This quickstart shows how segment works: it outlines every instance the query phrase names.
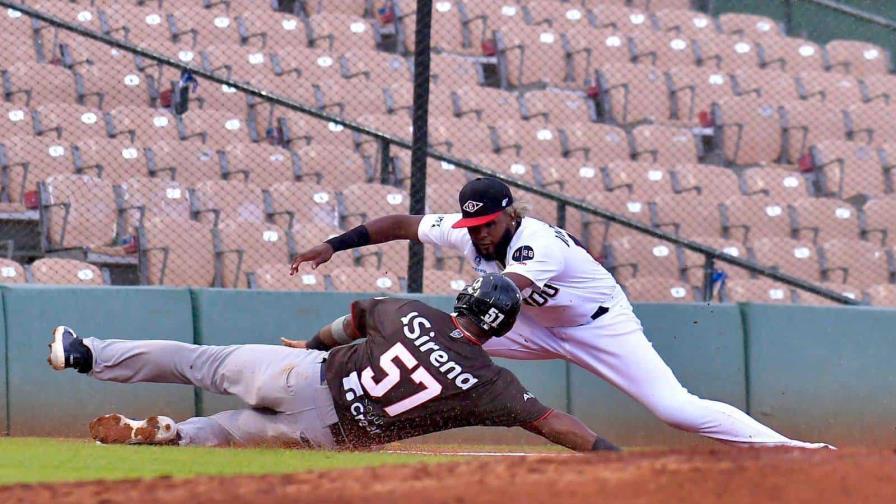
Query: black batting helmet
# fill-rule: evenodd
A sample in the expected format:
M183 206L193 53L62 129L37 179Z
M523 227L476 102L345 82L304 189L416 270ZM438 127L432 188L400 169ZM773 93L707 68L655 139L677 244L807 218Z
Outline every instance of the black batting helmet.
M464 315L470 318L492 337L500 337L507 333L513 326L520 310L522 300L520 291L514 283L501 274L489 273L478 278L459 293L456 299L454 307L455 313Z

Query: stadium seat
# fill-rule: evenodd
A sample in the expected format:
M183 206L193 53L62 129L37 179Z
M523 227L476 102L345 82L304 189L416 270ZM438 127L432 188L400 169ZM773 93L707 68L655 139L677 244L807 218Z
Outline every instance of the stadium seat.
M718 201L690 194L658 195L650 206L652 226L663 231L680 237L694 240L698 237L708 237L717 238L723 236L723 230L719 216L719 205Z
M214 150L201 144L189 142L183 143L175 141L149 143L145 141L141 144L150 145L143 150L147 163L150 176L164 178L170 180L177 180L184 187L193 187L199 183L208 180L221 179L222 173L219 158Z
M403 289L398 277L391 273L365 268L336 268L330 274L333 286L336 291L348 292L379 293L401 293Z
M122 65L118 63L107 63L101 60L89 65L79 67L76 72L76 92L81 101L91 98L90 102L107 111L126 106L150 106L158 98L158 94L165 89L159 89L159 84L153 76L139 72L131 65Z
M768 17L750 14L740 13L726 13L719 16L718 21L723 32L729 35L738 36L748 39L761 41L771 37L783 37L784 34L780 27L774 19Z
M687 67L696 65L696 59L692 42L686 35L665 31L663 32L651 32L633 33L631 40L634 62L642 64L651 64L661 69L666 70L677 67Z
M760 67L764 69L775 69L793 74L805 71L824 71L825 61L823 48L817 44L808 40L790 37L766 37L759 42Z
M457 116L475 118L489 124L508 119L521 119L520 106L520 97L517 93L483 86L467 86L453 90L453 98L456 104Z
M797 164L809 151L810 146L824 140L845 140L847 133L842 110L820 103L814 103L800 100L782 103L780 110L782 128L784 136L786 159L790 164Z
M802 99L810 101L820 102L831 108L843 108L863 102L863 95L860 82L854 77L847 75L816 71L805 71L797 74L796 81Z
M724 99L713 106L713 122L717 132L716 139L727 163L738 165L754 165L772 162L780 157L782 148L780 121L776 105L762 98L746 97L733 97Z
M111 183L85 175L66 174L68 175L53 175L45 180L42 194L41 209L46 235L46 245L51 250L102 247L113 243L116 237L117 210L114 190Z
M355 135L353 131L339 124L311 118L304 113L289 111L279 107L274 113L275 121L268 126L272 131L276 131L284 143L288 145L294 151L308 145L321 146L337 146L344 149L355 150L356 146Z
M291 266L287 263L280 264L269 264L260 266L255 269L253 277L254 281L254 287L262 290L285 291L322 292L326 290L326 285L324 276L318 272L309 270L300 272L294 277L287 275Z
M639 277L626 280L623 286L630 300L637 302L687 303L696 301L694 289L685 282L675 278L657 277Z
M235 180L249 182L259 187L266 188L278 183L292 181L301 175L298 157L291 151L279 147L263 144L241 143L227 146L217 152L223 176L228 180Z
M325 13L308 16L307 21L310 28L309 37L315 47L324 47L339 52L360 48L374 48L376 40L375 30L368 20L358 16L330 13Z
M145 222L138 232L140 278L142 284L168 286L178 286L209 287L213 285L215 268L213 240L210 227L200 222L187 220L154 218Z
M836 283L823 282L818 284L820 286L841 295L861 302L864 301L864 294L860 287L852 285ZM796 290L795 293L798 304L812 305L833 306L840 306L840 304L817 295L801 290Z
M6 194L11 203L23 203L25 197L29 192L36 191L39 182L54 174L72 174L75 168L73 153L70 144L49 138L27 136L0 139L3 155L2 162L6 177L5 184Z
M896 77L889 74L873 74L860 77L865 101L889 104L896 100Z
M275 51L284 48L310 46L309 42L313 35L308 29L308 25L297 17L283 13L259 12L242 12L235 16L235 20L240 43L250 47ZM325 37L327 33L322 33L318 36ZM328 48L325 42L323 48Z
M655 197L673 193L670 174L669 170L663 165L651 163L643 163L624 161L614 161L607 164L602 171L602 177L604 184L604 190L609 191L625 190L642 198L646 201L652 201Z
M896 198L892 198L874 199L869 201L864 205L862 214L860 216L860 221L862 228L862 236L873 243L881 245L896 245Z
M19 136L30 136L34 134L31 111L24 107L18 105L7 103L0 103L0 134L4 139Z
M342 201L340 207L340 218L345 229L350 229L372 219L391 214L409 214L410 198L407 193L398 188L379 184L354 184L342 190Z
M570 28L580 27L591 28L587 10L578 5L572 4L564 4L552 1L528 1L522 8L527 23L531 25L540 25L549 26L562 32L566 32Z
M423 275L423 292L428 294L456 296L472 279L470 273L461 273L450 271L443 271L427 269Z
M676 164L690 164L698 162L699 152L699 143L691 132L684 128L677 128L658 125L642 125L631 130L634 148L634 160L642 162L651 162L669 165Z
M698 164L683 164L675 164L671 176L672 189L676 193L696 194L707 200L719 202L733 196L740 195L739 180L736 173L732 170L712 165Z
M274 263L287 264L291 257L287 234L276 225L265 223L227 220L220 223L218 227L218 239L216 246L217 269L216 274L216 285L227 288L248 288L248 273L256 273L261 265Z
M718 33L718 28L716 19L701 12L691 10L671 8L666 8L655 11L655 17L659 25L663 31L676 34L688 38L695 38L708 37Z
M764 266L776 268L778 271L810 281L815 282L822 280L815 247L811 241L801 241L784 238L760 238L752 240L752 246L757 262Z
M111 136L126 135L132 140L147 145L153 145L159 142L170 142L179 140L176 117L165 110L134 106L123 106L111 110L108 115L109 131Z
M691 124L698 124L701 117L705 117L710 113L712 104L718 102L727 97L734 96L729 76L725 73L716 69L691 67L677 67L668 70L672 93L676 106L676 119Z
M896 141L896 126L892 121L892 115L887 107L877 103L864 104L866 105L857 104L847 108L845 115L847 126L847 135L854 141L877 146Z
M723 236L747 244L752 243L762 238L787 238L791 236L791 230L788 207L786 203L770 197L756 196L733 196L724 202L720 207L720 213Z
M356 183L367 182L373 178L372 167L364 158L356 152L344 148L325 145L319 146L315 144L294 151L298 159L301 178L302 182L317 182L332 188L344 187Z
M822 274L822 278L827 282L848 284L863 288L876 284L890 283L893 279L893 273L888 264L888 259L885 251L875 244L860 240L847 238L837 238L823 243L818 250Z
M736 241L711 236L709 237L691 237L692 240L706 246L719 250L725 255L739 258L745 260L752 260L752 256L746 246ZM702 288L704 281L706 259L704 255L696 252L685 249L683 253L683 268L690 284ZM747 279L752 277L752 273L748 270L720 260L715 260L713 265L714 270L723 271L727 278Z
M577 159L563 158L539 158L534 163L540 174L545 188L562 192L565 196L577 199L583 199L589 195L604 190L601 170L599 164Z
M751 302L775 304L790 304L794 302L794 296L791 288L783 284L779 284L767 279L761 278L756 280L746 279L735 279L727 280L723 289L725 301L734 303L741 302Z
M830 71L841 72L859 76L888 74L890 67L890 56L887 50L873 44L861 41L836 39L828 42L825 47L828 55L828 67Z
M73 104L49 103L47 104L40 104L32 108L34 134L41 136L63 139L70 142L76 142L80 139L87 137L106 137L106 130L102 111Z
M51 258L43 258L35 261L31 266L32 282L38 284L101 286L105 283L103 275L99 268L91 264L71 259Z
M628 125L643 122L660 122L669 120L671 116L670 89L661 71L653 67L646 65L611 64L599 67L595 78L598 85L602 116L618 124Z
M881 306L896 307L896 285L890 284L881 284L872 286L868 290L868 294L872 305Z
M117 185L131 177L140 177L149 175L147 160L144 151L138 146L126 140L99 138L85 138L78 141L77 145L71 145L74 160L76 173L82 173L97 177Z
M226 220L241 220L260 223L264 221L265 216L262 191L258 186L240 181L208 180L197 185L191 197L192 211L197 220L213 227Z
M830 198L808 198L796 201L792 205L791 223L796 238L818 244L834 238L843 238L858 239L859 235L858 218L858 212L853 206L846 202Z
M470 85L480 84L481 80L479 67L475 60L470 59L453 55L442 55L434 54L431 59L430 68L432 84L453 88L457 88ZM477 54L482 51L477 45Z
M788 170L773 168L754 168L741 172L743 192L748 195L763 195L772 197L783 202L788 202L809 196L809 185L801 174Z
M173 32L182 37L196 37L196 46L203 47L225 44L234 44L239 42L241 38L237 20L234 16L195 5L191 6L187 5L166 6L166 19Z
M190 141L199 142L211 147L221 147L232 144L254 141L251 125L242 113L219 111L204 111L200 114L190 113L175 117L180 141Z
M586 84L593 84L594 71L598 66L616 63L627 64L631 63L634 56L628 35L610 27L596 30L590 27L582 26L567 29L561 38L565 46L567 64L567 71L571 72L569 82L563 87L582 87Z
M744 69L757 68L759 64L758 49L755 43L733 36L716 35L714 36L703 36L694 40L698 63L702 66L714 69L728 71L734 71L738 69Z
M427 186L443 186L452 188L451 197L456 196L456 192L466 183L472 174L450 163L429 158L427 162ZM397 184L408 191L411 171L411 153L401 148L392 157L393 168Z
M682 273L682 266L681 261L682 251L678 246L652 237L641 235L628 235L610 242L606 245L607 264L616 279L623 283L632 278L649 277L680 278Z
M402 81L396 81L382 88L386 106L385 111L389 114L404 114L412 118L414 88L412 82ZM453 91L447 86L431 85L428 106L428 113L434 117L454 117L460 112L455 110Z
M283 182L271 185L266 200L266 214L282 228L294 231L322 227L330 230L338 224L337 201L334 193L326 187L310 182Z
M631 8L624 6L610 4L604 1L596 1L588 0L583 3L590 8L594 18L593 24L598 28L610 27L622 33L645 31L653 31L656 27L655 21L651 13L635 8Z
M559 129L561 143L563 147L565 157L587 160L595 164L604 163L614 160L630 160L630 149L627 136L624 129L612 125L589 123L568 123Z
M503 87L518 87L541 83L561 85L570 77L566 63L566 51L560 32L549 27L516 25L503 27L495 33L499 73Z
M594 192L586 198L586 202L600 209L620 215L630 220L637 221L646 226L650 224L649 207L647 201L624 190L610 192ZM607 243L631 233L630 229L619 224L615 224L588 213L584 218L582 239L589 249L593 251L602 251Z
M60 65L32 63L20 61L2 70L3 80L3 89L6 101L25 107L34 107L39 104L55 102L70 103L76 103L77 99L74 74Z
M496 122L492 127L496 135L500 154L505 155L515 152L529 159L540 157L558 157L565 156L572 150L582 153L586 147L577 143L570 145L570 139L564 140L560 129L551 125L529 122L517 119L500 121Z
M764 99L770 103L776 104L801 100L799 89L793 76L783 72L772 70L760 70L753 68L740 68L731 72L732 83L736 96L750 96Z
M0 284L14 284L25 283L27 280L25 271L21 264L13 260L0 258Z
M185 220L190 219L190 204L186 187L176 181L157 178L136 177L126 180L121 186L121 210L124 214L125 233L132 233L135 228L142 226L144 222L154 218L171 218Z
M887 174L881 164L878 150L866 144L831 140L820 142L810 148L812 166L819 178L820 195L848 198L857 194L874 195L883 194L887 187Z

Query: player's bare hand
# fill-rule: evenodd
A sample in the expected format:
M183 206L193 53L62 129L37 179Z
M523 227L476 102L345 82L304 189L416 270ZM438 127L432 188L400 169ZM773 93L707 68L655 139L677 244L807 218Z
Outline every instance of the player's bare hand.
M307 262L311 264L312 269L316 269L319 265L328 261L332 256L334 252L332 247L328 243L323 243L298 254L291 264L290 276L294 276L298 272L300 265Z
M298 348L302 349L306 348L306 341L302 340L293 340L280 337L282 345L293 348Z

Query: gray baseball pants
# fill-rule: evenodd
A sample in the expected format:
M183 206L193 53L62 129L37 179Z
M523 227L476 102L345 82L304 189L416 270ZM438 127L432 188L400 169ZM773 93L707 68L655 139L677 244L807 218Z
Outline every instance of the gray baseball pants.
M325 352L268 345L202 346L166 340L103 340L88 338L83 341L93 352L93 368L89 375L99 380L126 383L150 382L192 385L214 393L235 395L251 407L243 409L221 412L208 417L194 417L177 424L181 445L217 446L270 444L327 448L336 447L328 426L338 421L329 388L321 380L320 363L327 356Z

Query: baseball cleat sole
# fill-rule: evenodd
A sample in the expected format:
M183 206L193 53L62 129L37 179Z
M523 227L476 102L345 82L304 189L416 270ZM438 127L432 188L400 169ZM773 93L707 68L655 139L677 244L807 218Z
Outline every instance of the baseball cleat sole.
M47 360L54 370L65 370L65 358L64 337L66 330L71 331L73 335L75 333L65 326L57 326L53 332L53 341L48 345L50 348L50 353Z
M177 433L176 424L173 419L163 416L153 416L143 420L133 420L118 414L109 414L97 418L90 422L89 429L93 439L102 444L167 444L175 440Z

